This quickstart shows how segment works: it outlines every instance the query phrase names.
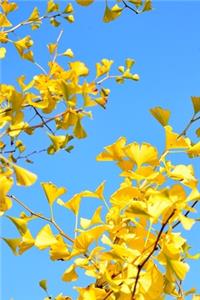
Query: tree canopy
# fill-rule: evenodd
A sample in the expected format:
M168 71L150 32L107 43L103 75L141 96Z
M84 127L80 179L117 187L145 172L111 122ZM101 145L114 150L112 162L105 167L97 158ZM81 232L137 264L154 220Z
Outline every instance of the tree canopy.
M13 63L23 66L24 61L35 70L32 75L24 69L18 78L12 78L10 83L2 82L0 86L0 127L0 171L0 215L16 227L15 237L1 236L2 239L17 257L34 248L48 251L50 260L64 264L66 268L60 278L66 283L66 290L51 294L51 288L48 284L48 270L45 279L41 278L39 285L46 294L45 300L50 299L61 300L73 298L67 286L75 286L78 300L123 300L164 299L168 295L175 299L180 300L192 295L193 300L200 299L194 286L186 290L183 283L190 266L190 259L199 260L200 253L192 254L191 247L182 230L192 231L193 225L199 222L196 207L200 198L198 187L198 180L193 166L200 155L200 129L197 124L200 119L200 96L191 96L191 105L193 112L188 123L179 131L172 127L170 109L159 105L152 107L146 106L152 116L161 126L166 141L162 149L148 142L127 141L126 137L122 136L104 147L96 157L97 161L109 161L117 166L120 178L118 188L108 196L105 191L107 183L103 179L93 190L85 189L78 191L68 197L67 193L70 188L53 182L48 178L44 181L40 181L40 174L36 174L32 169L35 157L44 155L55 156L64 154L70 158L79 144L78 140L87 138L87 128L91 124L86 119L92 119L98 109L106 111L112 89L120 89L122 84L138 83L142 74L138 74L134 58L129 56L118 65L110 58L103 58L92 68L76 56L71 48L60 49L60 44L65 35L65 27L76 24L76 7L94 5L93 0L77 0L75 4L71 3L48 1L44 10L38 5L31 3L32 11L26 18L16 23L25 4L1 0L0 24L1 28L0 37L1 44L0 55L2 62L7 59L11 60L9 52L14 50L17 55ZM152 14L153 5L150 0L106 1L102 13L102 22L108 23L112 22L128 13L139 18L146 14ZM48 55L48 62L45 68L36 57L33 44L46 44L45 36L38 40L37 38L42 26L52 27L57 33L57 38L47 43L46 55L41 51L41 56ZM41 194L49 208L49 213L44 213L37 209L37 203L33 204L27 202L31 192L31 186L39 181L40 188L34 191L35 196ZM91 202L91 211L83 216L81 206L85 198ZM27 187L21 199L17 186ZM73 226L67 229L69 215L73 215ZM59 172L71 172L64 169L64 162L59 164ZM84 276L90 277L90 283L84 286ZM194 123L196 137L189 132ZM12 213L15 206L19 208L19 214ZM126 94L122 103L126 108ZM77 286L76 280L82 281L81 286ZM61 216L65 215L65 221L61 220ZM110 86L110 80L116 83Z

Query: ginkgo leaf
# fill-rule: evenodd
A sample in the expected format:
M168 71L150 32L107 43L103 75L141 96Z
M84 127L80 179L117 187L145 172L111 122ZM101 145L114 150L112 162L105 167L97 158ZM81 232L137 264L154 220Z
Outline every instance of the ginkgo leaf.
M61 54L64 56L69 56L67 57L73 58L74 56L74 55L73 51L69 48L64 52Z
M51 43L47 45L48 49L50 54L53 54L57 48L57 44L55 43Z
M63 12L67 14L69 13L73 13L74 10L72 4L70 3L68 3Z
M86 6L87 6L93 3L95 1L93 0L76 0L76 1L79 5Z
M111 67L113 63L113 60L109 60L105 58L103 59L102 59L100 63L96 63L96 77L99 77L107 73L109 73Z
M109 8L107 4L104 12L103 21L107 23L112 21L119 17L120 16L122 11L124 10L116 4L111 8Z
M94 284L92 284L85 288L79 287L75 287L76 289L79 293L80 297L77 299L82 300L101 300L105 298L107 294L107 292L103 289L95 287ZM126 299L122 299L120 300L124 300Z
M157 121L163 126L169 125L168 124L168 123L170 116L171 112L169 110L161 108L162 107L157 107L150 109L150 111L151 113Z
M0 176L0 211L1 213L4 212L10 208L11 208L12 204L11 198L7 197L7 194L11 188L13 184L13 180L12 178L8 178L5 176Z
M190 147L189 148L187 151L188 156L192 158L197 157L199 157L200 155L200 141Z
M47 4L47 12L50 13L56 11L60 10L59 9L59 5L54 2L54 0L49 0Z
M188 149L189 148L191 143L189 139L190 138L185 138L174 132L171 126L167 125L166 127L165 125L166 142L166 150L182 148L184 149Z
M35 7L32 12L29 18L28 17L28 21L37 21L39 18L39 12L37 7Z
M44 279L39 282L39 286L45 291L47 292L47 281L48 280Z
M69 23L73 23L75 20L73 15L69 15L65 17L64 17Z
M57 242L56 243L51 245L50 250L50 256L52 260L65 260L69 258L70 256L70 254L68 248L61 235L57 235L56 238Z
M80 119L78 119L75 126L74 125L74 129L73 131L75 136L80 139L87 137L87 133L86 132L81 124L81 123Z
M71 70L78 76L87 76L89 72L88 68L86 66L83 62L77 61L73 62L70 62L69 65Z
M17 249L19 245L21 240L20 238L10 239L6 238L2 238L6 243L12 251L14 255L15 255L19 254L17 253Z
M29 230L27 229L25 233L22 235L22 239L19 245L19 252L20 256L22 254L29 249L34 246L35 242Z
M2 47L0 49L0 59L4 58L6 54L6 48Z
M191 98L193 106L194 112L196 113L200 112L200 97L192 96Z
M103 222L100 215L101 215L102 207L101 205L100 207L98 207L91 218L92 219L81 218L80 220L80 224L84 230L85 229L86 229L91 226L99 223L103 223Z
M8 27L12 26L12 24L8 19L5 14L0 13L0 27Z
M55 297L55 300L72 300L72 298L68 296L64 296L62 293L58 295Z
M12 222L16 227L21 235L25 234L25 233L27 230L27 221L26 219L11 217L12 216L7 216Z
M125 207L132 202L133 199L140 199L141 195L141 193L139 189L135 187L129 186L131 187L123 187L119 189L111 195L110 202L113 204L111 205L117 206L121 208L123 208Z
M116 142L111 145L104 147L105 151L102 152L96 157L97 161L104 161L121 160L124 156L125 158L124 147L126 143L126 138L124 137L120 137Z
M65 207L69 209L76 215L77 215L79 211L81 198L80 194L75 194L71 199L64 203L63 201L59 200L56 202L60 205Z
M179 261L173 260L171 260L170 263L171 267L175 273L178 278L178 279L183 280L184 280L185 277L187 272L189 271L189 265L187 263Z
M54 201L58 198L65 193L66 193L67 190L63 187L58 188L56 185L50 182L42 182L41 184L44 191L47 199L50 205L53 205Z
M97 188L94 192L92 192L87 190L80 193L80 196L83 197L88 197L97 198L103 200L104 200L104 196L103 194L105 186L105 181L103 181Z
M175 180L180 180L183 184L192 188L195 188L197 185L198 181L194 176L194 170L192 165L182 165L182 164L174 167L172 171L169 173L169 177Z
M179 219L185 230L190 230L194 224L195 222L195 220L184 216L185 215L179 215Z
M150 0L145 0L144 5L142 11L143 12L152 10L152 1Z
M140 201L132 201L131 204L126 211L126 214L141 215L150 217L150 214L149 214L147 205L144 202Z
M78 279L78 274L77 274L75 269L75 265L74 264L72 265L66 270L65 271L63 275L62 276L62 280L65 281L69 282L74 281Z
M142 164L147 163L154 166L157 165L158 165L158 153L156 148L151 145L147 143L142 143L140 146L138 143L134 142L135 143L128 144L124 149L124 151L128 157L130 159L138 165L136 166L140 167Z
M16 179L18 185L29 186L33 184L34 184L37 179L37 175L36 175L33 173L23 168L16 165L13 165L14 171L15 171Z
M35 246L41 250L45 249L56 243L57 243L57 241L51 230L51 228L49 224L47 224L40 230L36 237L35 242Z

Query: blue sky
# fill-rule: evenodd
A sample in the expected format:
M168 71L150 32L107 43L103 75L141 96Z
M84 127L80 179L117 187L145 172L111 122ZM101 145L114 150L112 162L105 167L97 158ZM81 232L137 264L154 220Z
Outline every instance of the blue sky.
M156 146L161 152L164 145L164 133L162 128L152 117L149 112L150 107L159 106L172 110L171 123L176 132L180 132L185 126L192 114L192 108L190 96L199 96L200 60L200 40L199 35L200 29L199 20L200 2L184 1L163 1L155 2L153 12L136 15L127 10L118 20L108 24L101 23L105 4L104 1L96 1L95 5L85 8L75 5L75 13L76 21L73 25L63 22L60 28L64 28L64 34L60 43L60 53L68 47L74 51L75 59L84 61L91 71L91 79L95 74L95 63L104 58L114 59L115 63L114 68L124 63L126 57L131 57L137 60L133 70L141 76L140 82L128 82L123 85L118 85L112 81L105 83L112 91L106 110L95 108L93 113L94 119L85 122L88 137L75 143L75 148L70 155L61 152L55 156L35 155L34 164L28 167L39 175L39 180L34 186L28 189L17 187L14 193L21 199L36 210L48 214L48 206L42 193L39 182L50 180L59 186L67 186L68 192L63 200L69 199L71 195L84 189L95 189L102 180L106 180L106 192L107 198L120 184L119 171L113 164L96 162L95 157L105 146L112 143L120 136L126 136L129 143L135 141L139 142L146 141ZM3 243L0 248L3 254L1 268L2 300L29 300L44 299L44 294L37 284L40 280L46 278L49 283L49 291L53 296L61 292L76 297L71 285L67 285L60 280L61 275L67 267L68 263L49 261L48 252L35 249L29 250L23 256L15 257ZM20 61L14 48L9 45L7 56L1 66L1 82L15 84L15 78L23 73L29 78L38 73L38 69L29 62ZM45 67L49 58L46 46L48 42L54 42L59 31L45 23L40 30L33 32L34 45L36 60ZM186 279L185 287L199 286L200 262L191 263L191 270ZM30 15L35 3L30 1L25 2L17 1L21 8L15 17L14 24ZM60 224L72 232L72 215L67 215L58 207L56 214ZM191 244L195 245L194 251L198 251L200 240L198 223L190 233L184 232L184 236L188 237ZM17 237L17 232L5 217L2 221L2 236ZM86 198L81 207L82 217L91 216L91 210L97 206ZM34 144L38 144L38 150L43 146L45 131L40 131ZM200 159L193 160L197 176L200 176ZM17 216L22 209L18 207L14 207L8 214ZM23 37L27 32L27 28L18 31L14 37ZM176 161L192 162L184 156L177 157L171 157ZM83 286L87 284L89 278L82 277L77 285ZM39 222L32 229L35 234L44 223ZM37 1L37 6L42 10L46 3ZM63 59L61 64L66 65L69 60ZM194 130L189 133L195 139Z

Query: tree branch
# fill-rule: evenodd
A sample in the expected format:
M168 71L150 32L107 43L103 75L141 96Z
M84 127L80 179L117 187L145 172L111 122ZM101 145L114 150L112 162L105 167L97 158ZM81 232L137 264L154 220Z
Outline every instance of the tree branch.
M194 113L191 119L184 129L180 134L179 137L184 136L186 136L188 130L191 126L192 124L198 120L200 120L200 116L196 117L196 113Z
M142 269L146 263L150 258L152 255L157 249L158 244L161 236L164 230L170 219L171 219L175 212L175 210L172 211L172 212L164 223L163 223L161 228L157 236L154 246L152 250L144 260L141 264L138 265L138 270L135 281L132 294L132 300L135 300L135 296L136 290L140 275L140 273Z
M129 5L123 0L122 1L124 5L125 10L127 8L134 12L135 14L139 14L139 11L138 11Z
M73 243L74 241L71 237L64 232L55 221L56 220L49 219L51 218L46 217L39 213L34 212L26 205L13 195L8 195L8 197L9 197L15 201L26 210L33 216L35 216L52 224L58 231L61 235L69 241Z

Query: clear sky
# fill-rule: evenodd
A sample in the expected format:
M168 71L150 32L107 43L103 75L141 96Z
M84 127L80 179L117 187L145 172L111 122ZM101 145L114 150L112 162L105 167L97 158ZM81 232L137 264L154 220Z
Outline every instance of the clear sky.
M124 63L126 57L131 57L137 60L133 70L141 76L140 82L128 82L123 85L117 85L114 81L107 82L107 86L112 90L106 110L95 108L93 113L94 119L84 122L88 134L87 138L74 143L75 148L70 155L62 152L54 156L38 155L34 156L34 164L28 167L33 171L37 173L39 177L38 182L31 188L15 188L14 193L35 210L48 214L48 206L43 195L39 182L50 180L59 186L67 186L68 192L62 199L66 201L74 193L87 189L95 189L102 181L106 179L106 197L112 194L119 185L121 180L118 175L119 171L113 164L96 162L95 157L105 146L112 143L120 136L126 136L129 142L135 141L139 142L146 141L156 146L161 152L164 144L164 133L162 128L152 117L149 112L150 108L159 105L172 111L171 123L177 133L182 131L192 114L192 108L190 96L200 96L200 25L199 21L200 1L164 1L154 2L154 11L140 15L135 15L130 11L124 12L122 16L114 22L107 24L102 23L102 17L105 4L104 1L95 1L95 5L85 8L75 5L75 15L76 21L73 25L63 21L60 28L64 28L64 34L60 44L60 51L70 48L74 51L75 59L84 61L91 71L91 79L95 74L95 63L104 58L114 59L116 67ZM51 262L48 257L48 252L32 249L26 252L21 256L15 258L6 245L2 243L1 247L2 257L1 273L2 290L1 300L38 300L43 299L45 295L37 283L42 279L47 279L49 284L49 290L52 296L62 292L75 298L76 293L72 288L73 284L67 285L59 279L69 263L63 262ZM7 57L1 64L1 79L3 83L15 84L15 78L23 73L29 78L38 73L38 69L28 62L20 61L14 48L9 45ZM32 32L35 45L36 60L45 67L49 57L46 47L47 43L54 42L60 30L45 24L38 31ZM15 23L29 16L36 2L40 10L44 9L45 1L17 1L21 8L13 21ZM195 286L199 289L200 262L192 262L190 271L184 284L188 288ZM60 224L72 232L73 219L71 214L66 215L59 206L56 215ZM194 251L199 251L200 239L199 231L200 225L196 224L190 233L184 232L184 234L194 246ZM83 217L91 216L92 210L101 203L85 199L81 207L81 213ZM5 217L2 221L2 235L8 237L17 237L17 231ZM45 141L44 132L40 132L33 144L38 149L42 148ZM200 177L200 158L193 160L197 176ZM15 206L7 214L17 216L22 209ZM76 285L85 286L90 279L82 276ZM32 227L34 234L45 224L37 221L37 225ZM27 28L18 31L14 37L23 37L27 32ZM191 163L189 159L182 156L182 162ZM66 65L68 59L63 59L61 64ZM181 161L178 157L173 157L174 161ZM190 132L193 137L194 129Z

